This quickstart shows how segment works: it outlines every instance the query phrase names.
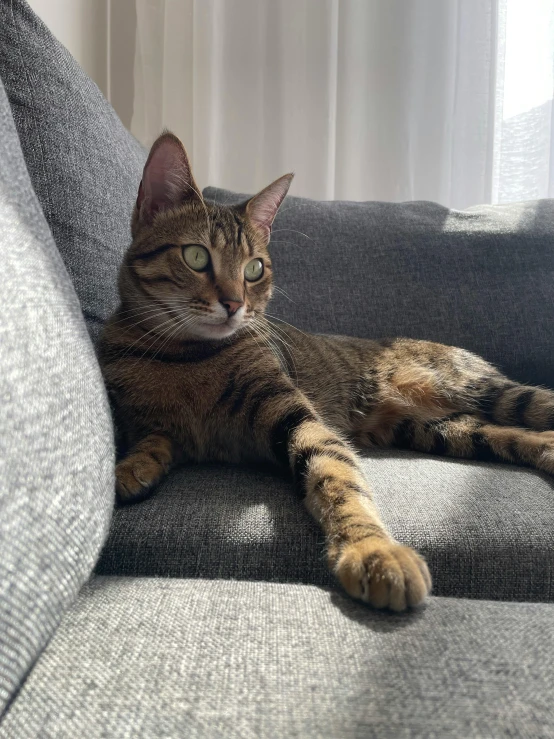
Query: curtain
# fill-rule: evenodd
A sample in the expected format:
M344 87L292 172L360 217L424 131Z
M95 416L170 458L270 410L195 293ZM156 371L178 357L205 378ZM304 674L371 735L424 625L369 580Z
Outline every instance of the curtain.
M554 0L136 0L137 35L135 48L133 133L148 146L165 126L181 137L190 154L197 182L251 193L285 172L296 172L292 193L319 199L382 200L393 201L428 199L453 207L554 196Z

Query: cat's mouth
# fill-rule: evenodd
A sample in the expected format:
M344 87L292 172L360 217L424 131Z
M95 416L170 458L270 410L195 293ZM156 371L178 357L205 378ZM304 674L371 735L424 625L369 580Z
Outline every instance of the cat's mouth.
M253 317L241 309L233 315L228 316L217 312L212 309L208 318L205 314L200 316L196 311L191 316L192 320L186 320L181 335L184 338L188 337L192 338L208 340L221 339L229 338L247 323ZM167 306L167 312L179 321L181 318L172 306Z
M210 339L222 339L227 338L234 334L244 323L244 320L242 316L231 316L226 319L217 323L207 322L199 323L196 328L199 334L205 338Z

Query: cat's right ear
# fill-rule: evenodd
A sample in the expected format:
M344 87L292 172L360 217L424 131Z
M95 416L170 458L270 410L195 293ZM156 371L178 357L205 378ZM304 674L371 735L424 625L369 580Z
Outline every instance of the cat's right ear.
M252 198L246 204L246 214L254 226L263 233L265 237L269 240L272 225L278 211L288 191L294 175L293 173L289 173L276 180Z
M136 203L136 219L143 223L151 223L156 213L177 207L190 199L202 200L202 196L194 180L186 151L180 140L170 132L165 132L154 142L145 165Z

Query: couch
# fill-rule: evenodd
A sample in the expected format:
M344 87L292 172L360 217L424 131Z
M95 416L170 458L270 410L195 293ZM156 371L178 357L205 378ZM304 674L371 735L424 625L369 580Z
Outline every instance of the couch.
M402 614L378 612L346 597L326 567L321 533L292 494L288 476L262 466L250 469L211 465L177 468L148 501L114 509L114 444L110 412L94 350L102 324L117 304L116 277L121 257L130 240L129 219L146 154L85 74L22 0L0 2L0 241L3 264L0 326L0 738L63 737L554 737L554 480L534 470L391 451L364 453L364 466L382 515L395 537L425 554L434 579L434 592L424 607ZM272 259L279 288L269 312L305 330L373 337L404 335L459 345L479 353L519 381L554 386L554 200L453 210L429 202L401 203L317 202L290 196L274 225ZM242 195L208 187L204 197L231 203Z

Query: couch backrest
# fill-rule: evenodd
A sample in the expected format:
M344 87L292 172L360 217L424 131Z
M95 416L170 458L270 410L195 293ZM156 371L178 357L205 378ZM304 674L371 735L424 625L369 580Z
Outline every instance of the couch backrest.
M91 337L97 338L105 321L118 305L117 275L123 254L131 242L130 220L146 156L145 150L124 127L111 106L69 53L50 32L24 0L12 0L0 3L0 75L9 99L31 181L66 267L73 281Z
M285 290L290 299L277 291L268 311L304 330L355 335L370 338L401 336L431 340L464 347L485 357L517 380L554 386L554 200L470 208L460 213L429 202L391 203L318 202L302 198L288 197L274 223L271 252L277 286ZM218 202L238 202L247 196L207 187L205 196Z

